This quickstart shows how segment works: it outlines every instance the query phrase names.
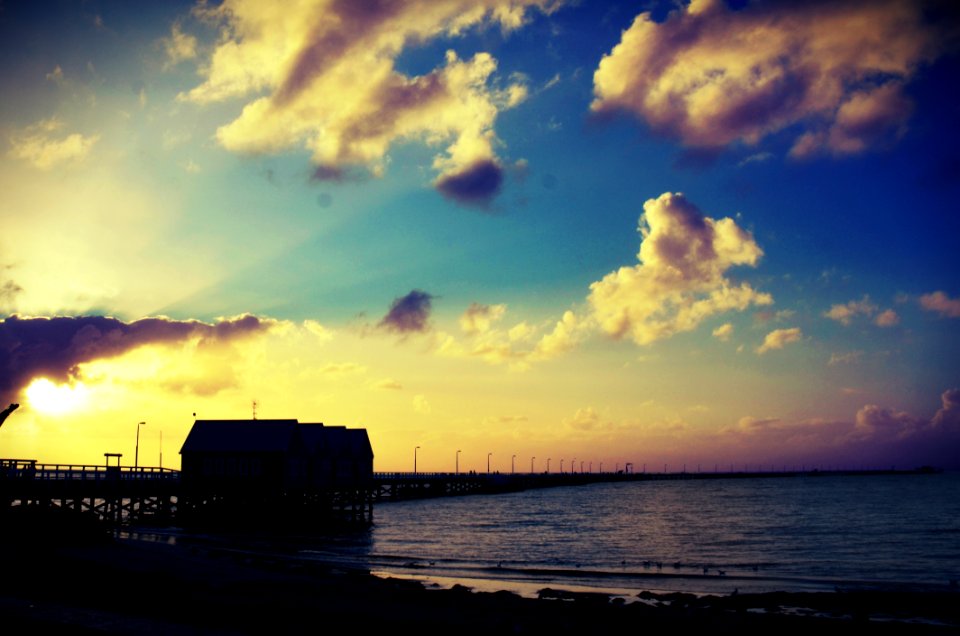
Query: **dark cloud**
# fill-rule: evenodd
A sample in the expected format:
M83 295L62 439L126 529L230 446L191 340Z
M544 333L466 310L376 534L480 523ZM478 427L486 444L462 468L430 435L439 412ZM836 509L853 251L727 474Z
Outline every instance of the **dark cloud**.
M45 318L24 318L14 315L0 322L0 403L13 398L35 378L45 377L53 381L64 382L76 377L78 364L98 359L116 356L142 345L182 341L195 338L206 344L231 340L252 333L267 330L272 323L251 315L246 315L209 324L197 321L178 321L165 318L147 318L127 323L114 318L102 316L76 316Z
M431 302L434 296L421 290L413 290L406 295L394 300L387 315L380 321L379 326L390 331L399 333L422 332L428 330L428 321L431 309Z
M497 162L487 159L477 161L458 172L441 176L435 183L437 190L446 197L461 204L482 207L488 206L491 200L499 193L503 180L503 170Z

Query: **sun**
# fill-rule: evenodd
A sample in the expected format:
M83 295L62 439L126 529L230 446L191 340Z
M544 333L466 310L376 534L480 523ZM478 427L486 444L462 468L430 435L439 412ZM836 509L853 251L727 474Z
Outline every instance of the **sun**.
M46 378L36 378L27 388L25 392L29 404L38 411L46 414L61 415L77 410L86 404L88 396L88 390L81 382L74 385L58 385Z

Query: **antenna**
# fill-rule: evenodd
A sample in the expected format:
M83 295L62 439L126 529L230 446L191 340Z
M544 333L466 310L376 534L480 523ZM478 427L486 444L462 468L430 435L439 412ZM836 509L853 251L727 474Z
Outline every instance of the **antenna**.
M257 412L258 402L255 398L252 402L252 419L255 420L257 419Z

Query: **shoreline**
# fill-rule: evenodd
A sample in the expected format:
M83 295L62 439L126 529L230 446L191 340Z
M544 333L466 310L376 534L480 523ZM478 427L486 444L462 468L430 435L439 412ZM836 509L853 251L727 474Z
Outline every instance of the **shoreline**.
M418 582L284 555L210 545L176 545L132 539L111 539L65 545L26 541L19 545L6 540L0 551L8 575L0 578L0 606L6 625L25 628L42 627L54 633L141 633L230 634L303 632L305 625L349 625L377 629L405 627L473 633L578 633L633 625L664 629L689 628L724 633L765 633L780 629L814 629L831 633L848 632L854 623L859 633L955 633L960 626L959 592L775 592L760 594L697 595L679 592L658 593L632 590L633 598L582 589L538 588L536 598L490 587L466 586L451 579L448 587L432 587Z

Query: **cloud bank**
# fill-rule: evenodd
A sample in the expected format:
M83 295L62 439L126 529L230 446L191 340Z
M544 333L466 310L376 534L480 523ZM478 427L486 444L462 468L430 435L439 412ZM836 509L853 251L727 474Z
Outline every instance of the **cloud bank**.
M100 359L114 357L144 345L177 342L193 339L209 342L228 341L267 330L276 323L249 314L234 318L222 319L213 324L196 321L178 321L165 318L146 318L127 323L111 317L94 316L40 318L24 318L12 316L0 322L0 402L11 400L35 378L45 377L52 381L63 383L76 378L78 364Z
M659 198L646 201L638 226L642 239L638 255L639 265L623 267L591 285L588 300L595 318L606 333L616 338L630 337L638 344L645 345L681 332L694 330L705 318L732 310L742 311L753 305L770 305L773 301L769 294L757 292L747 283L735 284L726 274L731 267L742 265L755 266L763 253L750 234L729 218L716 220L705 216L681 194L664 193Z
M242 153L270 153L297 147L308 148L319 175L342 175L345 168L363 167L376 176L384 171L390 146L402 140L416 140L444 150L434 158L435 186L443 195L464 204L484 206L498 193L504 173L494 149L497 142L493 127L497 114L525 99L527 89L520 80L497 88L492 81L498 62L484 51L462 60L452 51L447 51L443 64L420 76L409 76L395 69L396 58L409 46L418 46L435 39L458 37L470 29L497 26L505 33L522 26L531 7L548 13L557 2L549 0L423 0L407 2L361 2L336 0L268 5L226 0L221 6L201 9L201 14L221 27L220 38L203 73L204 83L179 96L183 100L204 104L254 95L236 119L217 130L217 140L226 149Z
M920 66L936 58L942 46L940 33L923 21L922 3L905 0L885 0L829 2L777 2L749 4L738 10L730 9L724 0L697 0L671 13L663 23L654 22L649 12L638 15L617 46L602 59L594 75L594 100L591 107L594 112L627 111L646 121L652 129L696 148L718 149L735 142L755 144L765 136L801 123L805 130L795 140L790 155L804 157L820 153L843 155L856 153L901 135L912 108L904 88Z

